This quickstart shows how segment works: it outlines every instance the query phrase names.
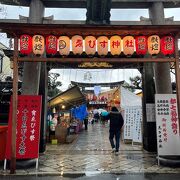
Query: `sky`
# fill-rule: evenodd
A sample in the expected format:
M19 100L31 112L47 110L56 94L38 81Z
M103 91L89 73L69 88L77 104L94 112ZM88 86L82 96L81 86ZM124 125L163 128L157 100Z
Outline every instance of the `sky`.
M66 90L71 80L74 81L90 83L93 82L98 83L103 82L107 82L107 83L111 82L122 81L124 80L130 83L129 78L141 74L137 71L139 70L123 69L102 70L78 69L61 69L59 70L51 70L51 72L56 72L60 74L60 78L59 79L62 83L63 84L60 89L62 90ZM54 15L54 19L57 20L85 20L86 18L86 9L64 9L50 8L46 8L45 13L45 17L49 16ZM134 9L136 10L130 9L115 9L111 10L111 16L110 20L113 21L138 21L141 15L142 16L147 18L149 17L148 12L148 10L144 9ZM25 16L29 16L29 8L9 6L4 5L1 7L3 7L6 13L0 13L1 18L14 19L18 19L20 15ZM180 21L180 8L177 8L173 9L165 9L165 18L174 16L174 20L176 21ZM1 41L8 46L8 44L9 40L4 36L0 38ZM92 77L91 80L87 80L86 81L85 76L87 72L90 72ZM172 79L174 79L174 77L172 74Z

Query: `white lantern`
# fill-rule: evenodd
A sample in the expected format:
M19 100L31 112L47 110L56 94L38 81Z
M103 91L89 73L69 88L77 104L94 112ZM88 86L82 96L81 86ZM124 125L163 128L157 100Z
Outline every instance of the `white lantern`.
M158 54L160 51L160 40L159 36L155 35L151 35L153 36L149 36L148 39L148 50L149 54L153 55L154 54Z
M117 36L112 36L110 39L110 50L112 55L120 55L121 53L121 37L116 35Z
M87 36L85 39L85 51L87 55L94 55L96 52L96 38L93 36Z
M125 36L123 39L123 53L126 55L132 55L134 52L134 48L135 44L134 41L135 41L133 36Z
M41 35L34 35L32 39L33 53L36 55L42 55L44 53L45 47L45 41L43 36Z
M98 36L97 43L97 50L99 55L107 55L108 53L108 38L105 36L100 36L99 38Z
M82 36L76 35L74 36L73 36L71 40L72 40L72 50L75 55L79 54L80 56L83 52L83 40Z
M60 36L58 39L58 43L59 51L60 55L64 56L68 56L70 52L70 38L66 36Z

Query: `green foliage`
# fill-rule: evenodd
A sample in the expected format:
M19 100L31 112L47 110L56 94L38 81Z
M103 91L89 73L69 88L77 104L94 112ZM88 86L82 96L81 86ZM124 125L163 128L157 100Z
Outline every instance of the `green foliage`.
M48 95L49 97L53 97L57 95L57 94L61 92L58 88L59 87L63 84L59 81L57 81L57 80L60 75L61 74L55 73L49 73L48 78Z
M140 76L136 76L133 78L130 77L130 79L132 86L134 86L135 89L142 89L142 78Z
M137 89L140 90L142 89L142 80L140 76L136 76L134 77L130 77L129 81L130 79L131 83L131 86L129 83L125 82L123 85L123 87L124 87L130 91L133 92Z

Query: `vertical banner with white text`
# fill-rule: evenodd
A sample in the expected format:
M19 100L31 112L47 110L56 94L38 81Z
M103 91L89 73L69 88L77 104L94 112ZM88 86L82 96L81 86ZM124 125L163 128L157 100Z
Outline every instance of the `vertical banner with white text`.
M156 116L156 124L157 136L158 154L161 155L180 155L180 145L179 126L178 118L177 105L176 94L156 94L155 96Z
M41 109L41 96L21 95L18 96L17 117L16 138L16 158L18 159L33 158L38 158L39 152L39 139L40 129ZM8 130L8 141L6 147L6 152L5 157L6 159L10 159L11 153L11 139L12 135L11 131L12 127L12 99L11 97L10 111L9 115Z

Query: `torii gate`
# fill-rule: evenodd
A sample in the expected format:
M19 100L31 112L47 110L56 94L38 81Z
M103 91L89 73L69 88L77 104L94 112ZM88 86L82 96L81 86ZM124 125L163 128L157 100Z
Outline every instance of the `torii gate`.
M157 3L157 0L125 0L59 0L0 0L0 2L4 4L20 6L29 7L29 17L25 17L21 16L18 20L10 19L4 19L0 20L0 22L23 23L31 23L54 24L77 24L81 25L85 24L106 25L108 24L115 25L171 25L180 24L180 21L173 21L173 17L169 18L164 18L164 8L175 8L180 7L180 0L172 1L174 0L159 0ZM41 86L40 90L45 100L46 95L45 88L46 67L46 63L39 63L32 64L24 63L24 72L23 81L26 83L23 83L23 94L39 94L39 86ZM53 15L49 17L44 17L45 8L87 8L86 21L62 21L53 19ZM140 17L140 21L110 21L110 13L111 9L149 9L149 18ZM166 73L169 69L169 63L160 64L156 63L154 70L155 74L156 90L157 93L171 93L170 78L170 73ZM145 84L143 100L144 106L144 112L147 103L154 103L153 99L154 95L153 84L153 70L152 63L147 63L143 68L144 72L142 78L144 82L149 81ZM143 146L146 150L151 151L155 151L155 147L156 143L154 134L155 134L155 123L147 123L146 117L144 114L143 118L145 123L145 132L143 140ZM45 134L42 129L41 137L42 143L41 145L45 152L45 148L43 145L45 142ZM35 78L30 77L29 75L28 69L33 69L34 71ZM45 123L46 112L44 110L42 118ZM56 63L51 62L52 67L59 67ZM158 73L162 73L164 78L158 78ZM154 133L148 133L148 129L151 129ZM43 110L46 106L46 101L44 101ZM33 86L29 86L28 80Z
M180 22L175 22L172 18L164 19L163 8L171 8L180 7L180 0L176 0L176 2L169 0L161 0L157 2L156 0L136 0L138 1L130 0L125 1L123 0L32 0L28 1L24 0L0 0L3 4L22 6L30 7L29 18L20 16L20 20L1 20L1 22L13 22L30 23L57 24L61 23L61 24L65 23L70 24L85 24L87 23L92 24L96 24L133 25L150 25L154 24L158 25L167 24L172 25L176 24L180 24ZM53 20L53 16L46 18L44 16L44 11L45 7L60 8L87 8L87 17L86 21L68 21L64 22L64 21ZM145 8L149 9L150 13L150 19L141 17L141 21L127 21L123 22L119 21L110 21L110 10L113 9L121 9L119 8L126 9L131 8L135 9L140 8ZM37 78L32 81L35 86L39 85L38 75L40 70L40 68L36 71ZM146 135L145 143L147 140L147 144L151 144L152 136L148 139L148 133ZM149 68L149 66L144 68L146 73ZM35 63L31 68L37 69ZM167 67L160 63L163 67L160 71ZM149 93L149 91L145 90L146 93ZM157 83L158 86L162 83ZM34 93L38 90L33 90ZM151 127L150 125L145 128ZM161 87L161 89L157 91L162 91ZM152 95L150 93L148 97ZM149 100L147 97L146 101ZM26 67L25 71L28 69ZM31 80L31 78L28 79ZM160 80L157 81L160 82ZM27 71L26 74L27 76ZM142 77L145 78L147 77ZM149 145L148 146L149 149Z
M16 138L15 134L16 134L17 107L18 73L18 62L48 62L53 61L61 63L64 62L68 63L91 62L105 62L118 63L129 62L134 63L141 62L145 63L150 62L159 63L168 62L175 63L176 80L177 90L178 111L179 125L180 123L180 73L179 66L178 41L180 25L171 25L151 26L153 25L146 26L140 25L142 26L102 26L78 25L63 25L51 24L47 25L39 24L24 24L4 23L0 23L1 31L7 33L9 37L14 38L13 72L13 97L12 120L12 143L11 147L12 151L11 160L11 173L15 173L16 157ZM32 56L33 57L20 57L18 51L18 39L22 34L26 34L33 35L37 33L40 33L44 36L48 35L52 33L55 35L63 34L71 36L78 34L84 36L86 36L90 34L95 36L106 35L122 34L125 35L131 34L132 36L136 36L142 34L146 36L153 34L157 34L161 36L166 36L164 35L170 34L175 37L175 53L174 57L170 58L138 58L94 58L80 58L76 59L76 61L72 58L67 58L69 57L64 58L54 57L49 58Z

